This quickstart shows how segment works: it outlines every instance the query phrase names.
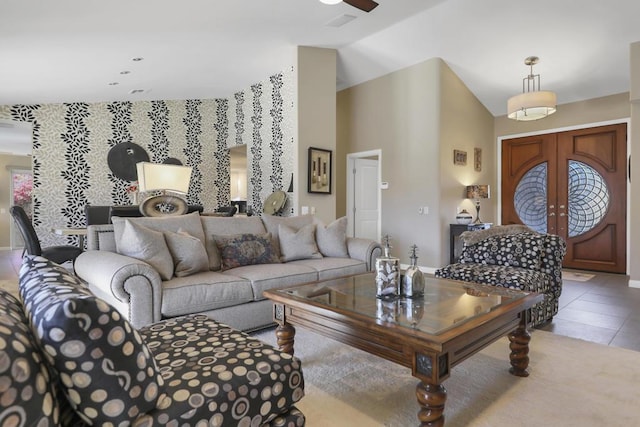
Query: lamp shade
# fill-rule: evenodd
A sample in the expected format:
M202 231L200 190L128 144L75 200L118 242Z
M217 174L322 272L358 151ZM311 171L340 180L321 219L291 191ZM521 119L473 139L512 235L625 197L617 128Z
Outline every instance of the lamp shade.
M139 192L160 191L170 191L184 194L188 193L192 168L187 166L167 164L161 164L145 162L140 162L135 165L137 169Z
M466 198L471 199L481 199L490 197L490 185L470 185L466 187Z
M534 91L527 92L514 96L509 99L507 108L508 112L508 118L520 121L529 121L541 119L556 112L556 93L549 91Z

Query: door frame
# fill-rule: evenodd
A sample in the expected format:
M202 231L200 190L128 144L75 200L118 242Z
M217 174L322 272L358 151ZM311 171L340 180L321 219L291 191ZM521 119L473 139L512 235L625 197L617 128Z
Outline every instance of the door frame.
M346 206L348 222L350 224L354 224L354 218L353 211L355 202L354 195L354 178L352 172L355 166L355 160L361 158L368 158L377 157L378 162L377 171L377 193L378 191L377 204L378 215L377 222L377 235L380 236L382 228L381 225L381 202L382 194L381 190L382 176L382 150L379 149L365 151L347 154L347 161L346 174L347 178L346 182L347 188L347 202ZM347 234L348 236L353 237L353 232L351 227L348 227Z
M627 168L629 164L631 153L631 143L630 139L631 131L631 121L629 117L624 119L619 119L564 127L541 130L516 134L505 135L497 137L496 146L497 184L497 210L496 215L498 224L502 224L501 212L501 208L502 190L501 186L502 160L502 141L505 139L510 139L552 133L592 128L594 127L625 123L627 127L626 149L627 151ZM626 225L627 229L626 242L626 273L628 276L630 269L630 240L629 236L630 224L631 187L632 185L627 171L626 218Z

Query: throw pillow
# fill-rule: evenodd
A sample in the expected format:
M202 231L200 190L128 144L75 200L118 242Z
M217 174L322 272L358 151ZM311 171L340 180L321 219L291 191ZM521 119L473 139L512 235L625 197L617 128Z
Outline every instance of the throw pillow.
M279 258L281 256L280 252L279 235L279 228L280 224L283 224L297 230L306 225L314 223L314 216L309 214L305 215L288 217L283 217L268 215L262 215L261 217L267 232L272 234L273 244Z
M23 263L20 278L20 290L31 329L41 345L42 353L57 375L71 405L86 423L97 425L127 425L138 416L155 409L160 399L164 398L162 391L164 381L156 365L152 354L138 331L111 306L68 278L68 273L62 267L43 258L28 256Z
M251 234L245 234L226 236L214 236L216 243L222 262L222 270L248 265L274 263L278 263L279 259L274 250L270 233L261 235Z
M121 238L124 227L126 221L160 232L169 231L176 232L181 229L205 243L205 235L198 211L185 215L161 217L138 217L132 218L112 217L116 247L117 248Z
M345 216L336 220L327 226L321 223L317 225L316 232L316 241L321 254L326 257L335 257L348 258L349 256L346 240L347 222L347 217Z
M28 321L21 304L15 297L8 292L0 289L0 381L2 391L0 425L33 426L51 426L60 425L60 404L66 400L51 378L29 326Z
M119 244L117 244L117 253L141 260L149 264L159 273L162 280L169 280L173 276L174 268L173 260L166 243L162 232L156 231L127 220L125 223L123 232Z
M281 223L279 226L280 260L286 262L301 259L318 258L322 258L315 241L314 235L315 225L309 224L297 230Z
M203 271L209 271L209 261L207 253L203 244L199 239L180 229L177 233L166 231L164 233L166 243L173 259L175 274L176 277L185 277Z

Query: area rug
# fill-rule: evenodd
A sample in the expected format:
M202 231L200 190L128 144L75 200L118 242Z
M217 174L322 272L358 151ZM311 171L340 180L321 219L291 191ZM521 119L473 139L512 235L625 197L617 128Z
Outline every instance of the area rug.
M584 282L589 280L595 276L594 274L565 271L563 269L562 276L563 280L577 281Z
M453 369L450 378L443 383L447 390L445 418L447 427L466 426L497 427L502 426L622 426L637 425L640 410L637 403L640 399L640 352L606 346L535 330L530 345L530 377L518 378L509 374L509 351L507 338L501 339L465 361ZM410 375L410 370L298 327L296 334L295 355L301 358L305 384L306 395L297 405L307 417L307 427L342 426L372 427L377 426L407 427L417 425L418 406L415 395L417 380ZM275 346L275 331L271 328L253 335Z

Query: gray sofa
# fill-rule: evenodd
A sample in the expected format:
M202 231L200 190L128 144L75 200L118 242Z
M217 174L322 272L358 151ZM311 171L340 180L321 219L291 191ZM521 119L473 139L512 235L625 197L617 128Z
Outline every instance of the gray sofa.
M265 290L370 271L381 253L381 246L375 241L346 237L346 217L326 226L311 215L288 217L265 216L239 217L202 216L194 213L177 217L153 218L113 218L113 224L88 226L88 249L76 259L75 273L87 283L93 293L113 305L137 328L165 319L191 314L204 314L218 321L244 331L257 329L273 324L272 303L262 295Z

